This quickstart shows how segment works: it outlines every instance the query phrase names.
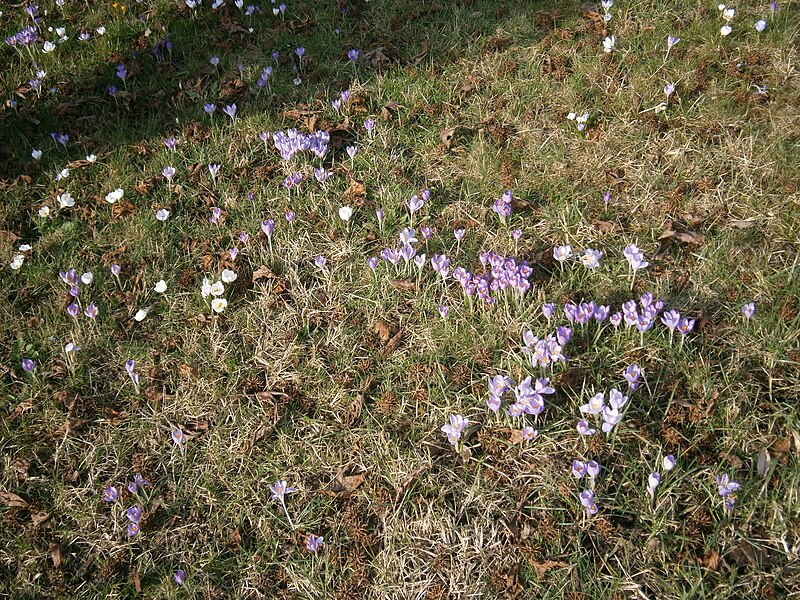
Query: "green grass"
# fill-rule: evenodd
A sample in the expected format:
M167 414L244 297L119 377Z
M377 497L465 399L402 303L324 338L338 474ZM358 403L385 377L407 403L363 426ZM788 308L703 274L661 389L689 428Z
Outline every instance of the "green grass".
M21 598L190 597L213 598L782 598L800 593L800 490L798 215L798 3L786 0L771 18L768 7L737 7L732 36L720 38L717 7L693 2L617 2L606 27L581 3L292 2L283 21L270 10L248 19L237 9L187 11L182 3L151 0L125 8L41 1L43 37L34 49L0 48L0 254L4 295L0 307L0 594ZM520 350L523 330L542 336L565 324L564 303L593 300L616 309L646 291L698 322L694 333L672 339L660 322L644 334L607 323L575 326L566 362L549 373L555 390L539 418L513 419L487 410L487 376L541 377ZM427 187L433 194L412 223L436 231L417 252L448 255L455 266L481 272L479 253L488 250L531 263L530 288L521 301L501 292L495 305L466 301L458 283L412 264L366 266L410 224L405 199ZM622 420L610 435L578 436L579 407L597 392L626 386L621 372L635 361L645 373ZM359 146L352 160L337 146L321 161L305 154L287 162L257 134L312 125L292 110L313 112L317 129L339 129L341 145ZM70 297L58 274L72 267L95 274L78 299L99 306L97 320L67 315ZM588 517L577 497L588 484L569 473L573 459L596 460L604 467L595 485L598 515ZM236 271L224 313L213 316L199 291L204 276L216 281L225 267ZM599 269L553 262L554 245L603 251ZM470 418L462 453L456 452L439 430L453 412ZM742 485L734 512L725 511L714 478L725 472ZM621 249L635 241L652 264L632 280ZM660 235L669 228L703 235L700 244L673 243L656 257ZM3 38L31 22L20 7L2 8ZM293 528L268 489L279 478L298 488L286 501ZM508 188L520 203L504 225L491 205ZM47 55L40 50L50 27L66 26L69 39ZM144 508L140 534L128 539L126 508ZM40 96L28 89L34 62L47 73ZM666 112L654 114L667 81L677 85ZM133 495L124 488L137 472L154 485ZM266 65L274 66L271 89L259 91L255 82ZM294 85L297 46L307 49L301 85ZM653 469L665 476L653 500L644 489ZM142 380L138 395L123 366L131 357ZM8 266L22 243L32 245L20 270ZM286 190L281 181L298 170L305 175L300 189ZM159 60L150 50L168 35L174 49ZM532 443L515 441L523 423L540 431ZM326 536L318 554L304 549L310 533ZM586 132L565 117L571 112L591 114ZM335 173L323 187L312 176L321 164ZM277 222L270 246L259 225L268 217ZM676 470L664 474L660 460L670 452L678 457ZM338 113L330 104L346 88L353 97ZM357 68L346 62L350 47L368 55ZM126 197L112 208L103 197L120 186ZM101 501L109 484L123 491L117 503ZM56 196L68 190L77 203L58 210ZM347 226L336 215L345 203L355 210ZM553 321L541 316L542 302L557 303ZM171 187L160 174L166 164L178 170ZM125 85L113 73L122 61L131 73ZM739 309L755 300L757 315L746 321ZM65 149L50 138L50 131L70 134ZM615 52L602 52L602 39L617 36ZM233 122L220 109L234 101L239 109ZM188 437L178 448L169 436L177 427ZM185 589L171 579L178 568L187 572ZM667 34L682 38L665 59ZM219 225L208 222L212 206L224 211ZM37 360L34 374L22 371L22 358ZM82 348L68 358L62 349L69 340ZM769 27L759 35L751 24L763 16ZM763 476L756 465L766 450L770 459ZM207 171L211 162L223 165L215 182ZM172 212L165 224L154 217L163 206ZM451 231L459 226L468 232L458 245ZM151 310L141 324L132 318L144 306ZM370 135L362 127L367 116L378 123ZM122 267L119 284L108 270L114 263ZM178 138L175 152L163 146L165 137ZM152 289L163 278L169 287L162 296ZM449 145L440 135L457 127ZM112 83L128 94L108 95ZM68 179L54 177L71 163Z

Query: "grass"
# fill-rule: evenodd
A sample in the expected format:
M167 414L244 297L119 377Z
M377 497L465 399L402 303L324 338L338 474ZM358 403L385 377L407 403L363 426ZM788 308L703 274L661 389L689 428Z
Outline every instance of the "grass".
M5 46L0 51L0 191L0 257L2 261L0 451L0 592L10 597L395 598L784 598L800 593L800 423L798 419L798 155L797 2L737 8L732 36L721 38L718 9L688 0L617 2L606 25L600 8L577 3L292 2L284 17L203 6L194 13L179 2L153 0L124 7L41 1L41 37L33 49ZM693 333L672 339L660 322L643 334L607 323L575 326L566 362L549 373L556 391L538 418L515 419L486 409L488 376L541 377L520 351L523 330L542 336L565 324L564 303L593 300L616 309L647 290L696 322ZM531 263L531 286L520 302L507 292L492 306L466 300L457 282L411 264L367 266L410 222L405 200L427 188L432 196L413 221L435 232L416 249L480 273L479 253L488 250ZM634 361L643 369L642 383L614 432L585 438L577 434L578 408L597 392L627 386L621 372ZM257 135L293 127L332 130L332 147L322 161L303 155L287 162ZM58 274L72 267L95 276L78 297L99 307L96 320L66 314L71 299ZM589 484L569 473L572 460L597 460L603 468L594 486L599 513L589 517L577 497ZM200 291L203 276L216 281L225 267L236 271L224 313L212 314ZM554 262L553 247L565 244L604 252L599 269ZM459 452L439 430L453 412L471 420ZM726 512L714 478L724 472L741 484L735 510ZM632 281L621 249L635 241L652 264ZM31 22L19 7L7 7L0 19L5 38ZM505 189L514 190L515 209L504 225L491 208ZM285 498L292 526L268 489L278 479L299 489ZM50 54L40 50L50 27L66 26L67 39ZM126 508L142 506L141 533L128 538ZM271 89L259 91L255 82L266 65L274 66ZM655 114L667 81L677 85L666 111ZM47 72L40 95L30 88L35 63ZM8 268L20 244L32 245L20 270ZM124 488L137 472L153 484L133 494ZM300 86L294 84L297 46L306 48ZM137 394L123 366L134 358L141 388ZM645 491L649 473L664 475L654 499ZM299 188L287 190L281 181L298 170L305 175ZM304 549L311 533L326 537L317 554ZM323 186L312 177L320 163L334 173ZM537 427L536 440L518 442L522 424ZM259 226L268 217L277 222L270 245ZM330 104L346 88L353 95L338 113ZM59 210L56 195L70 191L76 206ZM661 246L665 230L694 237ZM122 490L114 504L101 501L109 484ZM565 116L590 113L585 132ZM557 304L552 322L539 311L543 301ZM178 170L170 187L160 174L166 164ZM357 67L346 61L350 47L365 54ZM345 203L355 210L347 225L336 214ZM125 199L111 206L103 198L118 187ZM617 36L615 52L602 52L604 36ZM663 472L661 459L676 454L676 470ZM746 320L739 309L755 300L756 316ZM667 34L682 38L665 59ZM178 447L169 436L179 427L188 439ZM64 148L51 139L50 131L70 135ZM210 208L222 208L222 222L209 224ZM185 587L171 579L177 568L186 570ZM23 357L37 361L32 374L21 370ZM126 83L114 76L120 62L129 70ZM760 35L751 25L762 16L769 24ZM172 212L164 224L154 217L162 206ZM206 168L212 162L223 165L215 181ZM458 245L451 231L461 226L467 235ZM169 285L163 296L152 290L161 278ZM371 134L362 127L367 116L378 122ZM221 113L235 101L235 120ZM177 137L175 152L161 141ZM66 356L69 340L81 349Z

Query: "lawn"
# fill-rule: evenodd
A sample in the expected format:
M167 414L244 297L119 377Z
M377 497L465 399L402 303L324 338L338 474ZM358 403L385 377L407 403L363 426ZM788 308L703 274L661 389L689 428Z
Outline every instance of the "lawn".
M0 284L0 595L13 598L586 598L783 598L800 596L800 282L798 278L800 219L800 4L795 0L722 6L693 0L637 0L608 2L307 0L251 5L231 0L44 1L0 6Z

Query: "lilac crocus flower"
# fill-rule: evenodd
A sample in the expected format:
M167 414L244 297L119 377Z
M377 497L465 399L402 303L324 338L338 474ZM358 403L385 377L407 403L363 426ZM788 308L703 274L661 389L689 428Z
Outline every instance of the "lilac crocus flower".
M235 118L237 111L237 105L234 103L225 106L222 110L225 114L229 116L232 120Z
M556 330L556 336L558 343L562 346L566 345L571 339L572 335L572 328L559 326Z
M119 497L119 490L114 486L112 485L108 487L103 491L103 502L112 502L116 501Z
M368 259L367 263L370 268L370 269L374 270L378 267L379 260L377 257L373 256Z
M360 51L356 49L349 49L347 52L347 56L350 62L353 62L357 61L360 55Z
M424 201L415 195L406 201L406 205L412 215L423 207Z
M365 130L369 131L373 130L376 124L374 120L370 118L366 118L364 122L364 126Z
M209 164L208 167L209 172L213 180L214 179L215 180L221 168L221 164Z
M643 254L636 244L630 244L624 249L623 253L627 260L632 270L634 271L648 267L650 263L646 261Z
M305 53L305 48L303 47L299 47L295 49L295 53L301 60Z
M544 303L541 308L542 313L545 318L549 320L553 317L555 310L555 305L552 303Z
M742 314L748 319L752 318L754 316L756 309L754 302L750 302L743 305L741 309Z
M288 223L289 222L293 222L297 217L297 216L294 212L290 210L285 213L285 217Z
M272 493L272 499L284 503L286 494L292 493L297 491L297 488L289 487L286 480L276 480L274 484L269 486Z
M221 208L217 207L213 207L209 210L211 210L211 215L208 220L213 224L219 224L220 220L222 216L222 212Z
M675 85L671 83L667 83L664 87L664 93L668 99L675 91Z
M75 303L73 302L66 309L68 314L72 317L77 319L77 317L80 311L80 307Z
M678 43L681 41L681 38L676 37L670 34L667 39L667 47L668 51Z
M464 228L458 228L453 230L453 233L455 238L457 242L461 241L465 235L466 231Z
M586 464L583 461L577 460L572 461L571 470L572 474L575 478L580 479L586 474L587 470Z
M449 307L445 305L440 305L437 310L441 318L445 319L448 317L449 313Z
M763 32L766 28L767 27L767 23L764 19L760 19L754 24L755 29L759 32Z
M685 336L692 331L695 324L695 320L684 317L680 321L677 328L680 333Z
M205 103L203 107L205 112L210 115L213 115L217 108L215 104L211 103Z
M212 66L216 67L218 66L220 61L219 57L215 56L212 56L209 61Z
M140 487L144 488L145 487L150 487L151 483L143 478L143 477L140 473L136 473L134 476L134 483L135 483Z
M673 309L672 309L662 314L661 319L662 323L672 332L677 328L680 322L681 318L680 313Z
M174 137L164 138L163 142L167 149L172 150L174 150L176 146L177 142L176 138Z
M134 506L127 509L125 514L128 520L132 523L139 523L143 513L142 507Z
M605 394L601 392L591 398L588 403L579 407L579 410L583 413L595 415L602 413L605 407Z
M589 477L593 479L597 477L600 473L601 467L595 460L590 460L586 465L586 471Z
M324 536L317 536L311 533L306 543L306 549L311 552L317 552L324 542Z
M317 255L314 260L316 266L320 268L324 268L327 262L325 257L321 255Z
M165 166L162 171L162 175L166 178L168 182L171 182L173 177L176 173L176 169L174 167L170 166Z
M580 435L585 436L590 436L595 434L596 430L591 428L588 422L584 419L579 419L577 426L577 430Z
M174 572L173 578L176 583L180 585L184 585L184 583L186 575L184 570L180 569L179 569Z
M431 236L433 233L433 229L427 226L424 226L420 228L420 234L422 235L422 239L427 242L427 241Z
M121 267L117 264L111 264L113 265L109 268L111 272L114 277L119 277L119 275L121 271Z
M443 278L441 279L446 279L449 272L450 261L445 254L437 255L436 254L431 257L431 264L435 272L436 272Z
M358 152L358 148L355 146L347 146L346 149L348 155L352 160Z
M660 485L662 478L659 472L653 472L648 476L647 492L652 496L654 496L657 488Z
M123 81L125 81L127 76L128 72L124 64L121 64L117 66L116 71L116 76L122 80Z
M662 463L663 467L665 471L671 471L676 466L676 461L675 456L671 454L664 457Z
M261 230L267 237L271 237L274 231L275 225L275 221L271 218L261 222Z
M133 522L128 524L127 529L127 534L129 537L133 537L137 535L140 531L140 525L137 523L133 523Z
M87 317L91 319L95 319L98 314L98 308L94 303L90 303L85 310L84 313Z
M554 247L553 251L553 255L554 259L561 263L567 260L572 254L572 247L569 245L565 245L563 246L558 246Z
M22 369L26 372L32 372L35 368L36 364L34 360L27 358L23 358L21 362Z
M454 446L458 445L462 433L469 423L468 419L459 414L451 414L449 418L449 423L441 427L441 431L446 434L450 443Z
M599 261L603 254L601 251L589 248L584 250L584 254L579 258L586 268L590 269L594 269L600 266Z
M627 367L623 373L623 376L628 383L631 390L635 390L638 386L638 382L641 374L641 370L637 364L633 363Z
M179 445L185 440L185 436L181 429L177 428L171 432L171 437L175 444Z
M622 314L619 312L615 313L609 317L609 320L614 327L617 327L621 324L622 320Z

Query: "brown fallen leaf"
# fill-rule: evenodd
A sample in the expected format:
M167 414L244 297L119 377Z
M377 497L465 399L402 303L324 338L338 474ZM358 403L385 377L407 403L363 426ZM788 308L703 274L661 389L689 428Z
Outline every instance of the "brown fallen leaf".
M123 200L115 202L112 208L112 219L115 221L121 220L127 216L134 214L137 210L135 206L129 202Z
M298 120L302 119L306 117L311 117L317 114L313 111L294 109L283 111L282 116L287 119Z
M28 506L28 503L19 496L11 492L0 491L0 504L7 507L17 507L24 508Z
M711 570L716 570L719 565L720 560L720 556L716 550L712 549L706 557L698 559L698 563L703 566Z
M342 422L348 427L353 425L360 416L364 401L364 393L359 392L348 406L343 416Z
M392 119L393 115L397 113L399 109L405 107L393 101L389 101L382 107L380 113L381 117L384 121L388 121Z
M749 219L745 220L734 220L729 223L731 226L740 229L744 229L748 228L753 227L756 223L755 219Z
M420 62L428 55L430 48L430 42L428 39L424 39L419 52L415 55L411 57L411 62L416 63Z
M522 431L519 429L512 429L510 433L509 442L512 444L520 444L524 441Z
M659 246L655 255L655 259L662 257L666 252L674 240L684 243L699 246L705 242L705 236L690 230L683 231L678 231L671 229L666 229L659 238Z
M415 282L411 280L398 280L394 279L390 281L391 285L396 289L400 291L413 292L417 290L417 286Z
M373 332L378 335L382 343L386 343L390 340L391 334L389 328L384 322L378 321L373 327Z
M55 568L59 567L63 561L63 550L61 544L54 542L50 542L48 551L52 561Z
M132 577L134 588L137 593L141 593L141 580L138 566L132 573Z
M453 143L454 139L459 128L457 125L456 127L448 128L440 131L440 138L442 142L446 149L449 149Z
M49 513L40 512L36 511L31 511L31 520L34 527L37 527L45 522L50 518L51 514Z
M600 220L595 220L591 223L603 233L607 233L622 232L623 228L620 224L608 221Z
M252 277L253 282L264 278L269 279L273 279L278 277L273 270L266 266L261 265L258 269L253 272Z
M532 566L536 573L538 578L543 579L547 572L554 568L559 567L563 568L569 566L565 563L560 561L546 560L543 562L535 562L535 561L528 563Z
M404 333L401 328L389 341L386 345L382 352L382 356L385 357L387 356L396 350L400 343L402 339Z
M791 437L787 436L788 437L776 439L772 444L770 448L774 454L779 455L787 454L791 447Z
M363 472L351 475L344 475L345 471L340 472L323 492L327 495L339 498L346 498L352 495L357 488L362 485L368 472Z
M345 204L349 203L354 204L357 206L361 205L366 197L366 186L353 178L350 178L349 183L349 187L343 194L342 199Z

